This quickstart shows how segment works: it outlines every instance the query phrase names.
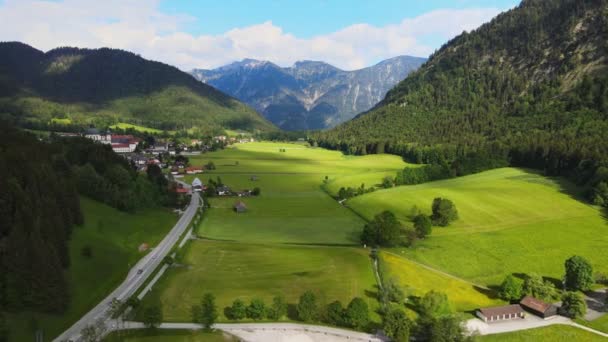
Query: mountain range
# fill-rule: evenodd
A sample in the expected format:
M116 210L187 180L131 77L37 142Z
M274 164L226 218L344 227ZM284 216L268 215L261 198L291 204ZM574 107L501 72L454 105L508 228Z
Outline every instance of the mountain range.
M369 110L383 98L388 90L425 62L424 58L401 56L385 60L373 66L359 70L345 71L323 62L315 61L298 61L291 67L283 68L271 62L247 59L212 70L195 69L190 73L198 79L250 105L266 118L282 129L289 130L321 129L335 126L352 118L359 113Z
M50 124L60 122L80 126L96 125L105 127L122 121L162 129L183 129L195 127L218 131L227 128L253 130L276 130L274 126L248 106L212 87L195 80L192 76L172 66L158 62L150 61L130 52L105 48L98 49L58 48L45 53L25 44L16 42L2 42L0 46L0 116L31 128L47 129Z

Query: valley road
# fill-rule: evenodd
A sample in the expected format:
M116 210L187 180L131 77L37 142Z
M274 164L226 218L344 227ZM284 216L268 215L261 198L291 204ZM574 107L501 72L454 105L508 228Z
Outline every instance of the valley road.
M110 294L74 324L53 341L80 341L82 329L97 322L103 322L109 329L110 315L110 305L114 298L125 301L137 292L137 291L154 271L163 261L177 242L180 236L184 233L196 214L199 207L199 203L202 201L198 193L194 192L191 198L190 204L178 221L165 238L149 253L138 262L129 272L125 280Z

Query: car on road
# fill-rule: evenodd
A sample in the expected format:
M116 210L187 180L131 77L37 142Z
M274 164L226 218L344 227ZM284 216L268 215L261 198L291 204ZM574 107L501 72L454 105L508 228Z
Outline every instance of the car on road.
M142 273L143 273L143 269L138 269L137 273L138 275Z

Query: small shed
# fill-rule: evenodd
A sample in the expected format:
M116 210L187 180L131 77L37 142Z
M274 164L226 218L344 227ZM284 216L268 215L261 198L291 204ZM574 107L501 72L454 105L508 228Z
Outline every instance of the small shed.
M247 207L244 202L240 201L237 201L234 206L234 210L238 213L243 213L247 211Z
M527 296L521 300L520 305L526 310L542 318L548 318L557 315L557 308L554 304L547 303L541 300L531 296Z
M487 323L494 322L524 318L525 317L525 313L522 307L518 304L509 305L496 307L484 308L477 310L477 316L485 322Z

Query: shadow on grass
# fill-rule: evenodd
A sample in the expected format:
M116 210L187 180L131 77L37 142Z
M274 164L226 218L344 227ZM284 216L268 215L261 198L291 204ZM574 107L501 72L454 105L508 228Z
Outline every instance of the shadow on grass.
M563 288L563 284L562 280L556 278L543 276L542 278L544 282L548 282L552 284L556 289L561 289Z
M291 320L297 321L298 320L297 305L295 304L288 304L287 307L287 317Z
M491 299L499 299L498 294L499 288L500 287L496 285L492 285L487 288L483 288L475 285L473 285L473 289Z

